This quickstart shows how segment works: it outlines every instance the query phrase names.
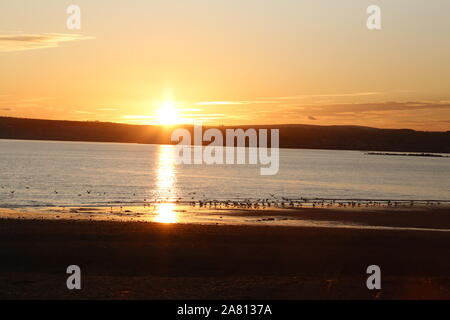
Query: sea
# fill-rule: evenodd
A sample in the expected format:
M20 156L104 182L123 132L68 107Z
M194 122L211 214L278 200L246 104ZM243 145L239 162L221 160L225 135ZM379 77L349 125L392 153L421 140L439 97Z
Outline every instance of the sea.
M177 164L175 146L116 143L73 142L16 140L0 140L0 208L11 208L66 206L92 206L137 205L154 202L231 201L257 202L262 201L289 201L293 199L322 199L450 201L450 158L405 156L371 155L362 151L292 149L280 149L278 174L272 175L261 175L260 164Z

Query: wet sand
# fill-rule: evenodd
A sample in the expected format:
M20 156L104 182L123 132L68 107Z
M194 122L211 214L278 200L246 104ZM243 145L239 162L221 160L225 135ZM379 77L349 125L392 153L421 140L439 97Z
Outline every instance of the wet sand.
M389 229L450 231L450 204L432 205L417 205L413 206L405 205L397 207L380 206L364 207L304 207L300 208L280 207L271 207L258 209L241 207L203 207L172 203L159 203L154 205L140 206L86 207L52 207L13 209L0 208L0 219L75 220L131 222L146 222L219 225L238 225L311 227L385 229Z
M217 225L98 221L0 219L0 298L5 299L450 299L450 232L337 228L300 227L260 225ZM370 213L353 210L332 210L320 209L286 210L285 215L299 215L306 219L344 220L372 225L407 226L448 229L450 225L450 212L445 208L426 210L422 209L400 210L386 209L378 213ZM73 264L80 265L82 272L82 290L70 291L66 289L66 267ZM366 267L373 264L380 265L382 273L382 290L369 291L366 287ZM274 216L273 212L248 211L239 214Z

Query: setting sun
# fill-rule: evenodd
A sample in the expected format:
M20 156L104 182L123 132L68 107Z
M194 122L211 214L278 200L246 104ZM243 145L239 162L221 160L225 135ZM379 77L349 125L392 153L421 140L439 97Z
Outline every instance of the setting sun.
M157 111L157 113L156 118L159 124L166 125L171 125L178 124L180 121L175 105L172 101L165 101Z

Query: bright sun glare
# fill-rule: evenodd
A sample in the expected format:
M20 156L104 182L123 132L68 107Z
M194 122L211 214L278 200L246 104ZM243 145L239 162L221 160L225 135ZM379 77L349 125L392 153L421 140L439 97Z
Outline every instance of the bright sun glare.
M160 124L165 125L173 125L179 123L180 119L179 119L175 105L172 101L165 101L157 111L157 120Z

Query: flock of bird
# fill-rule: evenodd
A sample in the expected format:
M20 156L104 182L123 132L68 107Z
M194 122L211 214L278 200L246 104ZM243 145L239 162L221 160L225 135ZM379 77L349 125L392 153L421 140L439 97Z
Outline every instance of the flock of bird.
M360 207L412 207L416 205L440 205L440 201L411 201L399 200L395 201L389 200L380 200L376 201L370 200L347 200L325 199L308 199L304 198L298 199L290 199L282 198L281 200L263 199L252 200L248 199L244 200L227 200L223 201L213 200L203 200L191 201L188 203L192 206L215 208L215 207L234 208L260 209L269 208L297 208L308 207L313 208L320 207L324 208L337 207L353 207L351 208Z
M144 206L149 206L161 203L173 203L181 205L189 205L194 207L219 208L241 208L253 209L276 208L294 208L309 207L313 208L320 207L349 207L353 208L358 207L412 207L416 205L440 205L441 201L431 200L414 201L410 200L381 200L359 199L343 199L305 198L302 197L297 199L282 197L278 197L274 194L270 194L269 198L254 199L224 200L205 200L205 194L201 195L204 200L199 200L196 192L189 192L187 197L162 197L158 195L152 199L145 198L141 201L135 202ZM107 196L106 192L93 193L92 190L86 190L85 193L77 193L78 198L84 195L96 194L99 196ZM11 190L8 192L12 195L16 194L16 190ZM58 190L54 190L53 194L59 194ZM132 197L136 197L136 193L132 193ZM1 189L5 189L5 186L1 186ZM24 188L29 190L29 187Z

